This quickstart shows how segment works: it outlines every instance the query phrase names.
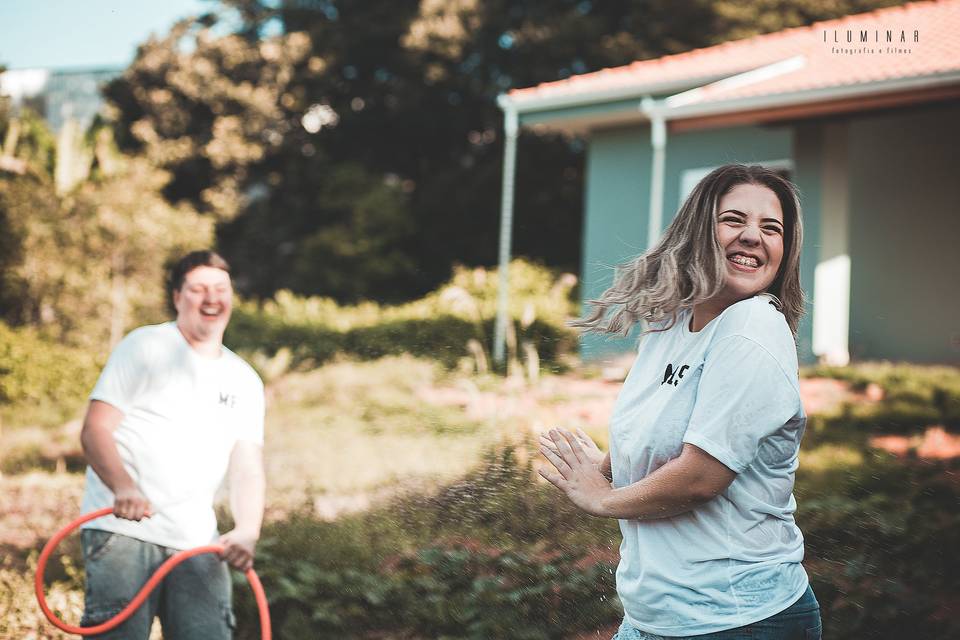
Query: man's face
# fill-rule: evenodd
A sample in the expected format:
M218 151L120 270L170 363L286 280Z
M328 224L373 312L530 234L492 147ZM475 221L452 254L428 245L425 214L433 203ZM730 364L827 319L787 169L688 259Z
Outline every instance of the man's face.
M214 338L221 339L229 321L232 309L232 299L233 291L229 275L226 271L213 267L201 266L193 269L186 274L181 288L173 293L173 300L177 313L177 324L194 340L204 341Z

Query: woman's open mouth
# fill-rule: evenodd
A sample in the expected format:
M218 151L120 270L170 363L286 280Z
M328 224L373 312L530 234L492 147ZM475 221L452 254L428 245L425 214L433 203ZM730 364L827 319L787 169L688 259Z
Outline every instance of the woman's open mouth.
M727 256L727 261L736 269L743 272L752 273L757 271L761 265L760 261L756 257L738 253Z

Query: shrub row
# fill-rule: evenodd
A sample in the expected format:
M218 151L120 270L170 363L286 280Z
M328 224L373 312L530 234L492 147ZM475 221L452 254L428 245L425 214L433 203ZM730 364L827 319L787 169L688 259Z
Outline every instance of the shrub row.
M404 305L384 307L369 302L350 307L341 307L331 300L322 298L302 298L281 290L272 300L259 304L251 302L237 304L226 338L227 344L236 350L273 356L284 348L291 352L293 366L322 364L339 353L365 360L404 353L435 359L450 367L469 354L468 341L477 340L489 355L494 330L497 278L496 271L459 268L449 283L419 300ZM575 334L563 324L575 310L570 295L576 279L568 274L557 277L548 270L517 259L510 266L511 289L510 312L518 343L527 342L534 346L542 363L556 364L559 355L574 350L576 343Z
M449 368L456 366L460 359L471 354L466 343L470 340L493 335L493 320L484 320L480 326L448 313L427 319L412 318L385 321L377 324L342 330L310 324L294 324L242 309L235 312L225 341L232 349L245 353L262 352L272 357L283 348L291 352L293 366L319 366L341 353L362 360L372 360L391 355L407 354L434 359ZM564 327L536 321L520 332L519 338L534 345L541 360L548 364L557 364L559 354L571 352L575 345L575 337ZM489 353L489 339L481 342Z

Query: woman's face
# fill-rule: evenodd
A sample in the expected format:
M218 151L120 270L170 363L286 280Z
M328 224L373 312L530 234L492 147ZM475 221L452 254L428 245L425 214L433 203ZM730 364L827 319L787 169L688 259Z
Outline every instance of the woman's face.
M783 258L784 232L783 212L779 200L774 192L767 187L753 184L741 184L734 187L720 198L716 226L716 235L726 260L726 277L722 297L731 303L748 298L766 290L776 277Z

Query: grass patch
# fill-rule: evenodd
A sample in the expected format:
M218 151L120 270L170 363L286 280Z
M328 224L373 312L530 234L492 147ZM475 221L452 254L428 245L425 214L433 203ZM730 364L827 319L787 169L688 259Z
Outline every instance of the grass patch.
M855 391L866 391L873 385L879 392L880 401L866 403L845 403L838 415L828 417L836 424L845 425L857 431L886 432L908 432L920 430L931 425L940 425L950 428L960 428L960 368L944 366L929 366L883 362L871 362L845 367L832 367L822 366L806 368L802 372L805 377L826 377L847 381Z
M815 447L803 447L799 455L800 468L805 471L820 472L854 468L862 465L867 454L862 450L851 446L839 444L826 444Z
M271 402L267 418L266 453L271 505L296 506L312 495L365 493L409 481L440 482L458 476L477 463L483 447L496 439L498 434L477 421L468 418L460 407L432 404L421 397L425 391L451 382L442 368L432 362L408 357L394 357L371 363L341 361L310 372L290 374L271 386Z

